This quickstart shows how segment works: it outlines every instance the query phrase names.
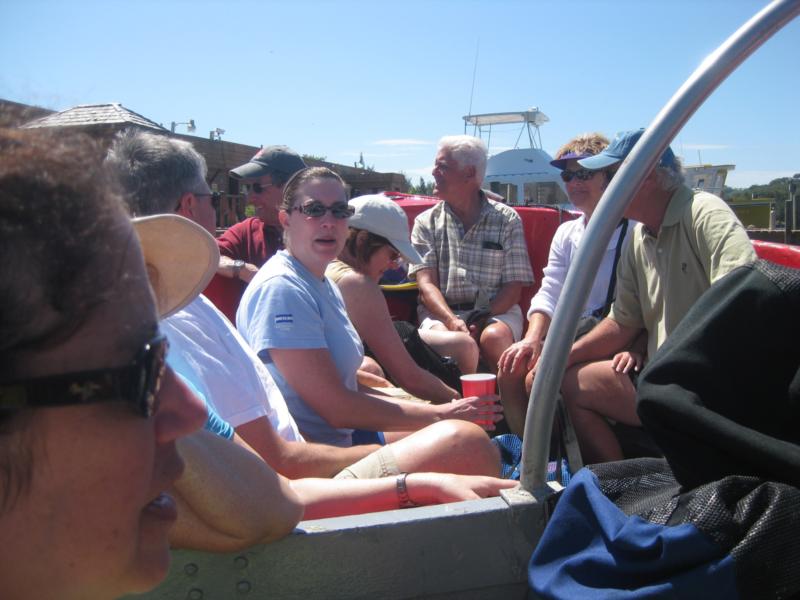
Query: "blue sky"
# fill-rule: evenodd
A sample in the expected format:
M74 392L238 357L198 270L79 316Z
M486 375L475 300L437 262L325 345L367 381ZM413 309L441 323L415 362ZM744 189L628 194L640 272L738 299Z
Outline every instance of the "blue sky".
M515 111L537 106L552 120L540 129L544 148L551 153L576 133L597 130L611 137L616 131L647 125L703 58L767 2L740 0L404 1L174 1L128 0L85 1L3 0L0 4L0 98L61 110L79 104L117 102L168 127L171 121L195 120L199 137L218 127L224 129L223 139L253 145L285 143L300 152L326 156L328 160L352 165L363 151L364 161L382 171L402 171L414 180L429 173L438 137L463 131L472 93L472 113ZM676 137L672 147L688 163L736 164L727 184L741 187L800 172L799 105L800 19L796 19L769 41L722 85ZM518 128L494 131L491 153L513 146Z

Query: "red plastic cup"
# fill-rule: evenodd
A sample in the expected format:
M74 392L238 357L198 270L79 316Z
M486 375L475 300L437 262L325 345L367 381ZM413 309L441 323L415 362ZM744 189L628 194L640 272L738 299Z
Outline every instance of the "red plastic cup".
M476 373L478 374L461 375L462 397L477 396L483 396L495 393L496 385L496 375L488 373Z

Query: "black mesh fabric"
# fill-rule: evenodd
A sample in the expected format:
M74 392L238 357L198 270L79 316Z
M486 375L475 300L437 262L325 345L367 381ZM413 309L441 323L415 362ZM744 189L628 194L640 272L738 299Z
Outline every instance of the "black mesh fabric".
M730 476L682 493L665 460L645 458L588 466L598 478L602 492L628 515L637 515L655 524L673 526L690 523L710 538L720 547L720 557L730 555L734 560L737 585L741 598L800 598L800 490L785 484L764 481L753 477Z
M591 466L604 494L628 515L637 515L652 523L667 526L692 524L720 548L719 558L732 557L737 589L741 598L800 598L800 355L800 271L761 260L730 272L704 293L652 359L638 381L637 411L646 430L652 435L663 452L665 459L639 459Z

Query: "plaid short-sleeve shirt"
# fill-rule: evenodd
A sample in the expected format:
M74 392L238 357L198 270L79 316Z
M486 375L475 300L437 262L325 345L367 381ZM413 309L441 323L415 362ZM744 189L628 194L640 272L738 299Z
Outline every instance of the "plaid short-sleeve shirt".
M417 271L430 268L437 271L441 290L449 305L455 305L475 302L480 289L490 301L506 283L519 282L528 285L534 281L520 216L513 209L503 204L489 200L482 195L482 209L477 222L466 233L461 222L443 200L416 218L411 238L414 246L423 258L423 263L411 266L408 273L412 278Z

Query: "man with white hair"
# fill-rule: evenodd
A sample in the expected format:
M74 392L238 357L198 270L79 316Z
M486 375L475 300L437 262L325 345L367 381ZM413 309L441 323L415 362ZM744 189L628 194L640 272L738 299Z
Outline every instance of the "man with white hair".
M475 372L480 354L491 369L496 370L499 357L508 346L521 338L524 322L518 302L522 288L534 282L520 217L512 208L487 198L481 187L486 168L487 152L485 144L478 138L463 135L443 137L440 141L432 174L435 180L434 192L442 201L416 218L411 240L423 259L423 263L410 266L409 275L418 281L420 301L419 312L421 336L440 353L454 356L463 373ZM471 322L476 314L487 318Z

